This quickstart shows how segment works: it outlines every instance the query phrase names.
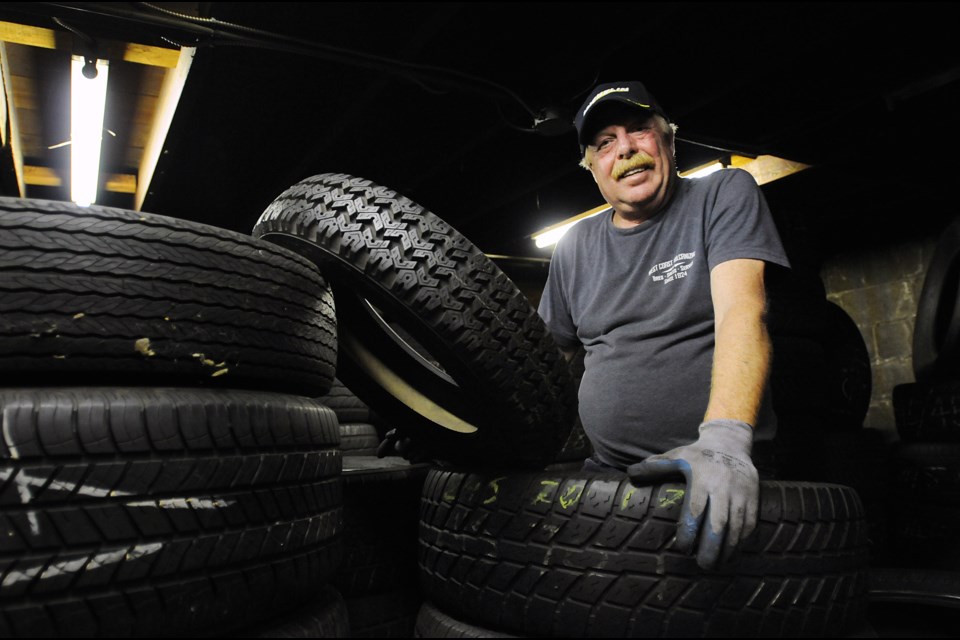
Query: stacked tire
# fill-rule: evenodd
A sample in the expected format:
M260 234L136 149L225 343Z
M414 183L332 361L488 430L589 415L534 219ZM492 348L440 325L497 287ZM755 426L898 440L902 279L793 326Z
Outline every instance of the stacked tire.
M895 491L891 493L891 508L895 513L891 536L895 539L899 552L888 560L891 565L924 569L960 571L960 418L960 218L947 226L941 234L926 272L918 306L913 338L913 370L916 382L900 384L893 390L893 405L899 441L895 454Z
M0 513L4 534L0 539L0 635L5 637L210 635L240 633L308 603L326 587L339 564L342 540L341 455L335 414L312 397L327 393L333 380L337 346L333 298L317 267L294 253L247 236L179 219L118 209L30 199L0 198Z
M386 423L340 380L336 378L329 393L319 400L333 410L339 420L343 469L342 473L344 520L344 540L342 561L331 583L342 596L347 613L347 624L350 637L412 637L415 618L423 601L416 562L417 542L416 515L419 509L419 498L429 464L412 464L394 452L377 458L378 446L386 435Z
M772 267L768 279L769 302L768 323L773 345L773 358L770 387L778 428L773 447L773 477L783 480L833 483L851 487L858 492L866 510L872 558L882 558L888 546L888 490L890 483L890 448L880 429L864 427L872 390L870 357L863 335L850 315L840 306L827 298L819 276L801 276ZM761 471L764 451L761 447L758 467Z

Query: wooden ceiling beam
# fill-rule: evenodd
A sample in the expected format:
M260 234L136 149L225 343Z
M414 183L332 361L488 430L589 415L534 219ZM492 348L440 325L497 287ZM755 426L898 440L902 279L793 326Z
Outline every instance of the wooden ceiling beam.
M3 147L10 149L13 168L19 196L23 197L25 193L23 146L14 100L14 93L8 55L5 43L0 40L0 74L2 82L3 106Z
M135 43L126 43L109 40L98 41L98 57L103 59L120 60L133 63L172 69L177 66L180 56L180 50L175 48L167 48ZM0 41L8 42L49 49L56 49L75 54L72 34L39 27L0 21Z
M24 165L24 184L32 186L57 187L63 186L64 180L58 171L49 167L30 165ZM137 176L133 174L107 174L102 176L103 187L107 192L132 194L136 193Z

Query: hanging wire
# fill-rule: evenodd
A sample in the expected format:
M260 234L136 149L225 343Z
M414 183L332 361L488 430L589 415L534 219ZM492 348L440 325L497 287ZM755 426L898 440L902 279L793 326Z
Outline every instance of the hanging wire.
M194 16L173 11L148 3L137 3L147 8L188 22L236 30L256 37L260 40L249 40L235 34L215 32L215 35L232 37L235 45L250 46L329 58L349 64L391 72L409 79L418 74L426 74L426 78L419 77L420 81L446 82L456 88L477 90L478 86L508 97L521 106L534 119L538 112L512 90L505 86L487 79L444 67L395 60L377 55L315 42L216 19Z

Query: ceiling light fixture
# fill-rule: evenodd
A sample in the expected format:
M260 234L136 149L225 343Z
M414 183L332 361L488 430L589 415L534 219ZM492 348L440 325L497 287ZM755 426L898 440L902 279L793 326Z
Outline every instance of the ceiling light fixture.
M573 225L582 220L612 209L607 203L572 217L557 224L547 227L531 236L538 248L545 248L554 245Z
M71 61L71 200L79 205L86 206L95 202L98 190L101 148L109 64L107 60L95 60L74 54Z
M700 178L727 167L740 168L751 174L759 186L809 168L809 165L768 155L750 157L733 154L679 173L684 178ZM545 228L531 235L538 248L545 248L554 245L573 225L581 220L610 210L609 205L604 204Z
M727 165L722 161L718 160L685 172L682 172L680 175L687 178L702 178L726 167Z

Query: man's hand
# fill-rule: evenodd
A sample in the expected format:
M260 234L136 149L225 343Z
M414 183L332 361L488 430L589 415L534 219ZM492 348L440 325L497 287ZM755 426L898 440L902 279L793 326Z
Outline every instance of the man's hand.
M697 561L700 568L709 569L715 567L722 554L724 560L728 559L739 543L748 536L756 526L759 496L759 477L750 457L753 434L752 426L736 420L718 419L702 423L699 428L700 437L696 442L648 458L627 468L627 474L633 482L651 481L676 473L682 473L688 483L675 541L681 551L691 551L700 533Z

